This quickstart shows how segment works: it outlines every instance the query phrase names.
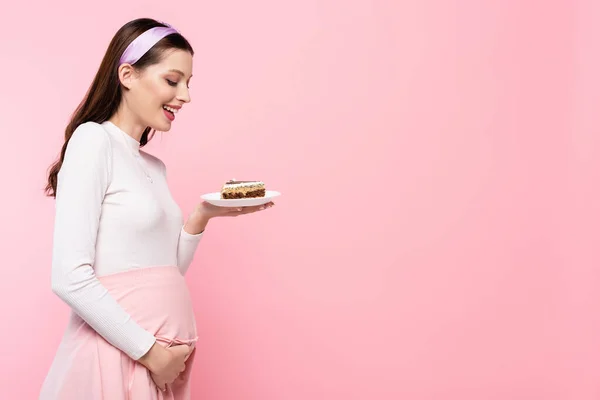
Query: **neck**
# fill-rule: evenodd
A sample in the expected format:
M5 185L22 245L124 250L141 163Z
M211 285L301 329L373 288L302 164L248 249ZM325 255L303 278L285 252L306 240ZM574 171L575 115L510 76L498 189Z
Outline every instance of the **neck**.
M125 109L123 101L117 112L108 120L118 127L124 132L139 142L141 141L142 134L146 128L145 124L141 124L129 110Z

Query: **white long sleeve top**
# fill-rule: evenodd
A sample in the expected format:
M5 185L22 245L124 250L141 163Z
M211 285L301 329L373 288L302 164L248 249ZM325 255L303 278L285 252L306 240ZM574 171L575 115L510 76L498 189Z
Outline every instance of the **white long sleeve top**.
M87 323L109 342L135 360L145 354L155 342L154 336L137 324L107 291L97 277L137 268L171 265L177 266L184 275L193 258L202 234L192 235L184 230L182 212L171 196L167 183L165 165L160 159L140 150L140 143L107 120L102 124L87 122L77 128L69 141L62 166L58 175L52 261L52 290L63 300Z

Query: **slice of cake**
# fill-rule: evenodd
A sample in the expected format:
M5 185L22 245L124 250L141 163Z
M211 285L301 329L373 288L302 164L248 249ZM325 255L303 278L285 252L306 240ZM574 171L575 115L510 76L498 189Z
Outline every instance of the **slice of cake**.
M246 181L228 180L223 186L221 190L221 199L226 199L256 198L265 196L265 184L261 181Z

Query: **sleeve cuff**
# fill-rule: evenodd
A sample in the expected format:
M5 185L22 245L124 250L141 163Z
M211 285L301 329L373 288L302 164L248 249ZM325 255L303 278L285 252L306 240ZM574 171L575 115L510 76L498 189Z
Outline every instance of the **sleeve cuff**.
M201 232L197 234L194 234L188 233L182 226L180 235L181 239L194 242L194 241L198 242L201 238L204 233L204 231Z

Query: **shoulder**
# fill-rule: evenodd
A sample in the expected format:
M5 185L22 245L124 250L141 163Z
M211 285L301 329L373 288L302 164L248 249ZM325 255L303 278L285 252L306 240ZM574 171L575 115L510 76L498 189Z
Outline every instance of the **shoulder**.
M92 171L105 170L110 176L112 168L112 161L113 157L112 146L109 136L105 129L100 124L93 122L86 122L77 126L68 142L65 152L61 171L65 174L63 170L70 171L80 174L84 171Z
M71 148L71 151L77 150L79 152L86 152L95 154L109 152L111 146L109 136L105 129L99 123L93 122L86 122L79 125L74 131L69 141L67 149Z

